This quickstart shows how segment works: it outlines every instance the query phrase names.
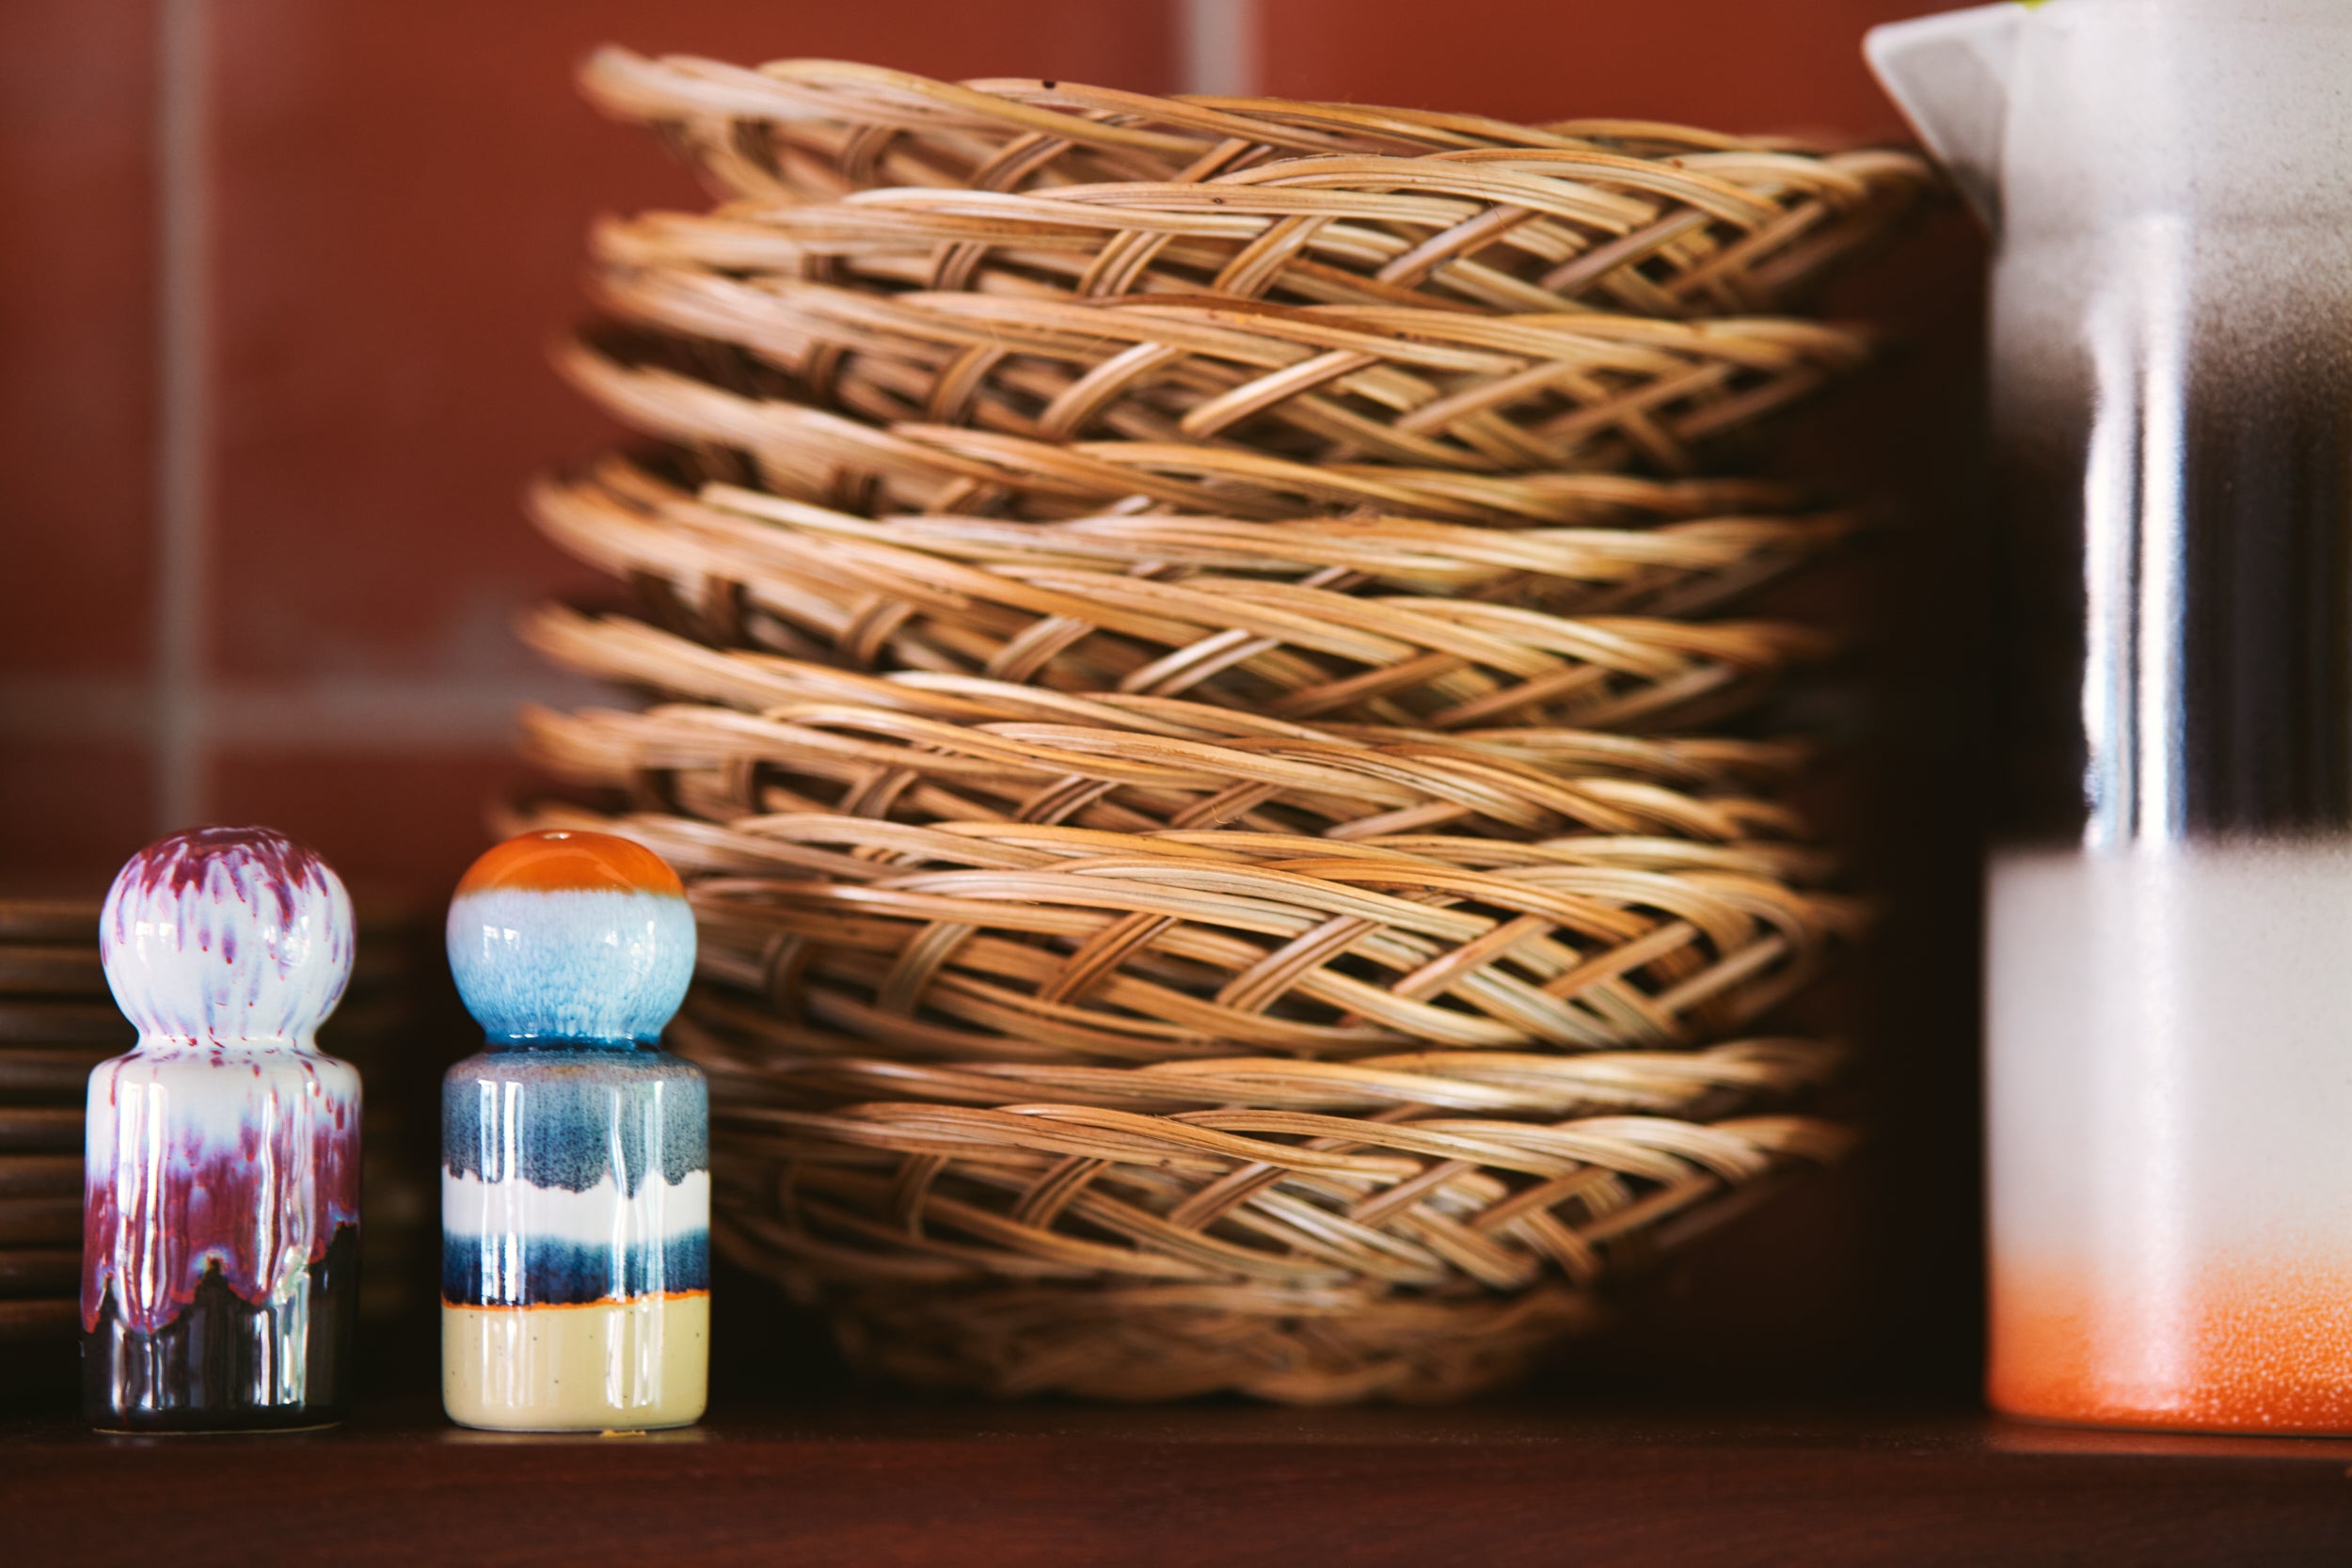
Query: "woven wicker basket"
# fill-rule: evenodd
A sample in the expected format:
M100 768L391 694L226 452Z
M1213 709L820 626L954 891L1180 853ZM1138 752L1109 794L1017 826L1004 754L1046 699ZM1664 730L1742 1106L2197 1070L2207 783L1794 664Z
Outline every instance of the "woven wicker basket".
M1320 1032L1338 1056L1301 1058L1312 1024L1271 1018L1358 959L1378 964L1469 901L1448 885L1449 911L1422 902L1443 867L1383 845L1345 851L1381 857L1394 926L1371 931L1360 881L1350 914L1310 921L1206 1011L1153 1028L1131 974L1167 995L1214 959L1220 922L1255 925L1326 867L1262 865L1291 886L1247 879L1269 834L1111 835L1011 826L956 835L830 817L768 818L729 827L552 807L509 824L613 828L658 847L687 873L706 935L704 976L673 1039L712 1074L716 1239L726 1253L830 1312L853 1355L898 1377L1009 1395L1050 1391L1138 1401L1232 1390L1289 1402L1459 1398L1516 1375L1550 1342L1603 1321L1608 1287L1743 1209L1790 1171L1837 1157L1851 1136L1834 1121L1789 1112L1836 1069L1837 1049L1805 1039L1564 1054L1429 1047L1361 1023ZM948 971L1041 948L1006 942L992 923L1038 898L1057 910L1057 869L1129 888L1054 931L1064 985L1009 1035L960 1028L965 1002L993 1000ZM836 893L817 931L849 948L879 933L859 928L920 888L939 898L928 934L882 935L882 970L931 966L928 994L843 1009L832 958L798 941L727 942L787 905ZM1340 1008L1369 1001L1391 1022L1409 993L1495 996L1505 960L1569 951L1524 918L1486 942L1459 945L1388 993L1359 984ZM841 882L737 874L769 844L831 847ZM1588 961L1580 1001L1623 1021L1626 993L1597 972L1639 960L1623 951ZM1073 1028L1073 990L1125 1011L1129 1041ZM1597 841L1598 859L1657 860L1669 848ZM990 865L977 881L894 868L946 863ZM912 1016L919 1004L955 1022L926 1029ZM1228 1032L1248 1008L1270 1026ZM1280 1055L1234 1055L1269 1038ZM1676 966L1654 942L1646 963Z
M598 299L625 321L737 345L787 373L799 399L883 423L958 424L1056 443L1104 436L1163 443L1237 441L1256 451L1305 462L1372 462L1496 473L1550 469L1695 471L1703 446L1798 401L1865 360L1867 341L1854 331L1782 318L1689 324L1591 313L1493 317L1386 305L1299 308L1256 302L1184 299L1041 300L951 293L881 294L793 278L748 280L697 268L607 268L598 277Z
M1714 843L1802 839L1801 819L1755 791L1788 780L1804 750L1786 744L1708 739L1660 742L1571 731L1498 730L1455 736L1371 725L1323 730L1170 699L1071 696L988 680L936 676L917 684L864 677L772 657L710 649L623 618L593 619L550 607L525 626L526 637L552 658L578 671L736 706L672 705L644 713L525 714L532 755L559 775L719 820L817 809L919 824L1003 821L1134 832L1226 827L1346 840L1429 830L1532 841L1581 832L1667 835Z
M719 1105L719 1242L732 1255L832 1309L852 1352L901 1377L1010 1394L1050 1390L1133 1401L1234 1390L1294 1402L1460 1397L1515 1374L1547 1343L1602 1318L1601 1290L1742 1208L1781 1174L1840 1153L1848 1134L1816 1117L1709 1113L1710 1104L1786 1101L1826 1078L1836 1053L1810 1042L1762 1041L1703 1052L1555 1060L1468 1052L1346 1065L1260 1060L1108 1070L902 1069L890 1063L817 1063L805 1083L771 1058L745 1061L715 1035L690 1027L680 1043L711 1071Z
M954 289L993 272L1078 293L1210 292L1314 302L1435 302L1523 312L1589 303L1661 317L1777 310L1881 233L1932 185L1924 161L1901 151L1817 153L1785 142L1746 141L1677 127L1600 120L1534 128L1471 117L1272 100L1169 99L1030 80L952 85L837 61L782 61L752 71L677 56L656 61L607 49L582 73L589 95L615 116L660 127L723 188L769 205L829 200L875 186L909 187L827 227L785 219L781 230L866 278Z
M1375 464L1303 463L1234 446L1117 439L1066 444L955 426L913 423L882 426L800 404L787 377L731 349L640 341L576 344L558 355L557 366L580 391L624 424L688 451L713 477L734 476L776 494L866 514L969 514L1052 519L1136 508L1261 520L1363 511L1491 526L1614 522L1644 515L1700 516L1788 505L1787 487L1752 481L1719 479L1665 483L1626 475L1551 471L1497 474Z
M1434 1046L1484 1049L1654 1047L1727 1037L1803 986L1860 917L1851 902L1802 885L1820 868L1817 854L1771 843L1721 846L1661 837L1570 837L1532 844L1427 832L1346 840L1222 829L1127 832L1019 822L953 821L925 826L815 812L712 820L644 812L615 821L694 877L705 974L766 999L735 1014L739 1027L799 1048L884 1051L910 1060L1155 1062L1262 1052L1342 1060ZM537 826L596 826L609 819L576 808L546 807L527 818Z
M871 521L727 485L706 486L695 497L625 461L608 458L575 486L545 485L532 503L546 527L615 573L636 577L645 568L628 548L663 548L647 527L674 534L671 579L709 561L714 581L729 580L716 551L788 570L788 558L768 558L779 522L812 538L922 550L1007 570L1081 570L1173 581L1204 575L1346 592L1408 594L1539 608L1565 614L1626 613L1687 616L1716 610L1842 543L1857 521L1843 514L1709 518L1641 530L1530 529L1504 531L1399 517L1256 521L1155 515L1108 515L1050 523L914 516ZM732 619L707 589L684 600L723 627Z
M1475 599L1354 594L1324 584L1327 568L1295 579L1196 571L1170 578L991 560L996 547L944 531L869 526L744 490L707 490L699 503L632 470L606 467L596 478L536 488L531 506L543 530L565 550L642 585L701 641L755 645L870 667L961 672L1077 690L1185 695L1292 719L1327 717L1439 729L1538 724L1633 731L1703 722L1752 705L1789 666L1825 654L1830 643L1809 629L1774 622L1714 622L1613 615L1577 618Z
M504 825L618 831L657 848L685 876L701 936L698 977L673 1037L712 1078L716 1243L831 1314L862 1362L926 1384L1133 1400L1233 1390L1283 1402L1455 1398L1514 1376L1549 1342L1601 1322L1620 1283L1848 1142L1818 1102L1842 1061L1830 1041L1755 1037L1864 922L1787 793L1809 754L1789 743L1676 734L1751 708L1832 641L1804 626L1713 618L1855 529L1779 485L1694 477L1775 411L1864 360L1867 337L1779 312L1929 188L1921 162L1608 121L1544 127L1350 105L1153 98L1052 83L946 83L825 61L737 68L604 51L584 76L600 104L668 134L734 200L719 212L607 222L595 238L601 325L558 356L578 387L668 451L535 486L531 511L555 542L634 588L643 619L544 609L524 635L555 662L652 696L644 710L526 714L531 754L593 801L518 808Z
M673 1036L711 1075L716 1108L714 1235L725 1252L831 1311L853 1354L899 1377L1014 1394L1054 1390L1113 1399L1166 1399L1230 1389L1290 1402L1460 1397L1517 1374L1546 1344L1601 1321L1604 1287L1739 1211L1789 1169L1835 1158L1849 1138L1834 1122L1780 1112L1829 1079L1840 1053L1819 1041L1758 1040L1705 1049L1555 1055L1427 1049L1340 1061L1232 1057L1109 1067L1074 1059L928 1062L901 1049L879 1058L818 1028L779 1030L766 1007L725 1000L723 956ZM734 908L748 891L739 879L709 879L682 859L706 911ZM675 852L675 844L639 819L613 825ZM534 820L581 825L584 814L561 808Z
M709 645L619 614L590 615L550 604L524 618L517 629L524 640L557 664L660 695L685 698L773 718L787 705L831 705L965 725L1025 724L1024 741L1072 734L1083 729L1135 737L1306 749L1332 742L1336 757L1352 758L1368 747L1410 747L1524 763L1556 778L1623 777L1665 784L1696 796L1778 789L1811 753L1801 744L1712 737L1659 739L1573 730L1517 728L1433 732L1389 724L1321 723L1311 728L1275 717L1175 698L1116 692L1076 693L977 676L917 671L876 675L747 649ZM1143 753L1119 754L1119 741L1104 740L1114 758L1143 767ZM1217 768L1231 768L1235 760L1220 754Z
M785 704L836 703L961 722L1021 721L1098 727L1145 736L1294 740L1339 738L1365 744L1417 743L1531 759L1562 777L1616 770L1703 792L1727 783L1777 787L1811 752L1801 743L1710 737L1655 738L1560 729L1513 728L1433 732L1384 723L1320 722L1311 728L1274 717L1173 698L1117 692L1080 693L948 673L914 671L877 674L691 640L620 613L584 613L562 605L545 605L517 622L517 635L555 662L659 696L683 697L763 715Z

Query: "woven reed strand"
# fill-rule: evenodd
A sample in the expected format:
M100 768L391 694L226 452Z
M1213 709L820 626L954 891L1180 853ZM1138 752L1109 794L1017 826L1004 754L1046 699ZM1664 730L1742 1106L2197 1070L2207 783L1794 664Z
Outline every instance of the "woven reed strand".
M1550 471L1494 474L1372 464L1308 464L1235 446L1121 439L1060 443L957 426L914 422L882 426L803 404L783 374L721 345L639 339L578 343L559 353L556 365L584 395L624 424L694 453L714 478L735 473L774 494L874 515L901 512L1066 518L1136 508L1229 517L1268 519L1360 511L1486 525L1615 523L1642 515L1692 516L1786 507L1787 488L1749 480L1660 482L1635 476Z
M1450 1114L1447 1103L1517 1069L1466 1052L1466 1077L1422 1061L1316 1070L1283 1062L1200 1064L1207 1096L1244 1085L1276 1102L1304 1097L1317 1109L1251 1102L1149 1115L1102 1105L1028 1101L988 1106L905 1101L806 1111L754 1102L721 1087L718 1241L731 1254L834 1309L853 1347L903 1376L1014 1394L1052 1387L1103 1398L1165 1398L1231 1388L1285 1401L1455 1397L1514 1373L1544 1341L1598 1319L1594 1291L1733 1213L1780 1174L1841 1153L1848 1134L1812 1117L1532 1116ZM1834 1053L1803 1042L1758 1042L1705 1053L1697 1073L1743 1063L1758 1097L1817 1082ZM732 1073L723 1045L704 1036L688 1043L725 1083ZM1528 1078L1513 1084L1522 1106L1547 1101ZM866 1082L851 1065L831 1069L852 1093ZM1172 1066L1127 1070L1134 1078L1184 1076ZM761 1069L750 1093L771 1093L772 1069ZM1550 1104L1583 1093L1552 1085Z
M604 269L596 295L618 317L643 325L737 345L787 372L800 398L884 424L925 420L1059 443L1098 435L1165 443L1237 441L1254 451L1304 462L1372 462L1488 472L1642 467L1671 474L1695 471L1705 444L1749 426L1861 365L1868 343L1858 332L1793 320L1752 319L1693 325L1594 313L1487 317L1387 305L1297 308L1253 301L1173 299L1041 300L938 292L884 295L792 278L748 279L675 266Z
M859 232L811 237L818 255L882 277L946 288L1005 273L1080 293L1173 292L1292 296L1302 302L1416 300L1523 312L1585 302L1658 317L1782 309L1896 223L1934 182L1924 160L1901 151L1814 152L1799 146L1636 122L1584 121L1545 128L1403 110L1266 100L1171 99L1032 80L954 85L832 61L782 61L753 71L676 56L657 61L606 49L581 76L590 97L619 118L658 126L720 186L758 203L753 218L872 190L891 211Z
M842 1240L867 1242L866 1278L1128 1278L1329 1290L1368 1280L1436 1293L1529 1288L1552 1273L1587 1284L1602 1274L1604 1241L1770 1173L1785 1159L1826 1158L1844 1147L1845 1134L1808 1117L1740 1117L1706 1124L1664 1117L1590 1117L1557 1122L1428 1115L1382 1120L1310 1112L1220 1107L1159 1117L1092 1106L1036 1103L986 1109L905 1102L814 1112L736 1105L722 1112L733 1153L721 1180L731 1187L742 1165L769 1156L816 1234L837 1213ZM925 1167L912 1192L892 1177L913 1164Z
M710 649L622 617L592 618L549 606L524 626L526 638L559 665L745 709L678 704L640 714L525 712L526 736L533 758L559 776L682 807L709 820L818 809L912 822L1020 821L1118 831L1229 827L1345 839L1428 830L1539 840L1573 832L1664 834L1714 842L1804 836L1799 817L1756 794L1790 777L1803 747L1732 740L1650 741L1579 731L1494 730L1456 736L1376 726L1318 729L1175 699L1071 695L962 676L879 679L766 656Z
M903 822L1009 821L1124 832L1223 828L1347 839L1434 831L1535 841L1581 832L1664 835L1717 843L1804 836L1800 817L1748 792L1747 781L1787 775L1796 749L1725 741L1648 745L1583 732L1487 732L1465 745L1434 734L1371 730L1351 737L1166 700L1137 714L1085 698L1065 699L1060 712L1030 689L985 681L883 690L890 705L830 698L834 673L785 660L760 660L748 677L723 667L736 659L624 620L594 621L550 609L529 627L533 642L570 667L675 687L703 685L769 697L757 714L702 705L672 705L643 713L525 711L527 748L554 775L676 807L710 821L818 809Z
M1791 883L1807 861L1768 845L1716 846L1645 836L1569 838L1529 844L1425 833L1347 841L1220 830L1115 832L1026 823L953 822L925 827L825 814L779 814L717 824L655 812L621 819L551 805L515 819L529 827L596 827L638 836L693 875L704 977L764 1000L783 1040L811 1029L857 1037L906 1060L1139 1062L1265 1053L1343 1061L1425 1047L1589 1050L1684 1045L1734 1033L1804 984L1861 913L1850 901Z
M670 694L762 715L783 704L826 702L967 723L1028 721L1120 731L1140 736L1352 742L1363 745L1422 744L1527 761L1561 777L1623 774L1705 795L1728 787L1764 791L1785 784L1812 752L1804 742L1706 736L1645 737L1571 730L1522 728L1434 732L1385 724L1319 723L1313 726L1181 699L1118 693L1073 693L977 677L921 672L877 675L750 651L709 647L620 614L592 614L547 604L518 622L518 635L558 664L654 693Z
M543 492L542 510L553 514L624 509L727 548L746 531L762 542L771 530L749 526L781 518L813 536L924 548L998 567L1085 570L1174 580L1203 572L1353 592L1385 591L1536 607L1562 613L1611 612L1685 616L1712 611L1839 545L1855 530L1850 515L1727 516L1643 529L1526 529L1503 531L1404 517L1307 518L1274 522L1146 515L1074 519L1063 524L1029 524L980 518L897 517L872 522L724 485L705 488L703 505L690 505L688 495L621 461L606 460L573 495L553 486Z
M1328 717L1445 730L1509 722L1636 731L1694 724L1747 707L1788 668L1828 652L1827 640L1795 625L1618 616L1566 617L1520 607L1430 596L1357 594L1326 585L1322 571L1294 582L1205 573L1164 578L993 562L992 546L857 523L745 490L706 490L698 502L635 471L609 466L595 477L534 489L531 510L549 537L575 555L637 582L700 641L742 642L862 666L966 673L1075 689L1184 695L1299 720Z

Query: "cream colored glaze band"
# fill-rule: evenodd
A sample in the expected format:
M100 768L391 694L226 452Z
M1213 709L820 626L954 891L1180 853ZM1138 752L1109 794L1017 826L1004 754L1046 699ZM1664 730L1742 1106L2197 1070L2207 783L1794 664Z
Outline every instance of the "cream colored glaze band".
M442 1305L444 1407L452 1420L469 1427L509 1431L581 1431L637 1430L688 1425L701 1418L707 1398L709 1304L708 1292L683 1292L612 1302L527 1307Z

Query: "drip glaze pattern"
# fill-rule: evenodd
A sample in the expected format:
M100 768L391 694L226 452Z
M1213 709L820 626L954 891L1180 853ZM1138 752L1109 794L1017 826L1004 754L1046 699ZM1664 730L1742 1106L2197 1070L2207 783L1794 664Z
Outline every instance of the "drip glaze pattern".
M82 1299L86 1412L96 1425L135 1430L316 1424L339 1413L357 1292L361 1095L355 1069L315 1050L314 1034L340 999L353 965L355 927L349 897L332 870L310 850L268 829L202 829L167 838L134 856L117 878L101 913L101 956L116 1002L141 1032L137 1049L93 1070L87 1097Z

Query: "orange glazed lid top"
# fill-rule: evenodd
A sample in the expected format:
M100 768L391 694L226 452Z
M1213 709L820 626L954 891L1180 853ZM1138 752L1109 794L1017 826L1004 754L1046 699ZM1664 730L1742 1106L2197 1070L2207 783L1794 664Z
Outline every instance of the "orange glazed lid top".
M474 862L456 889L457 895L498 890L566 891L632 891L683 897L685 890L678 877L660 856L635 842L614 835L589 832L544 831L518 835L493 847Z

